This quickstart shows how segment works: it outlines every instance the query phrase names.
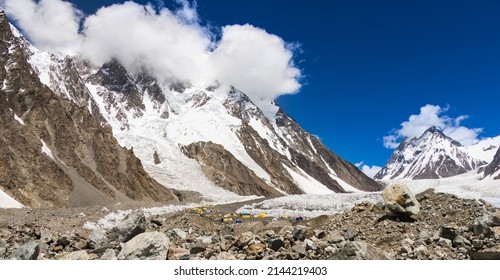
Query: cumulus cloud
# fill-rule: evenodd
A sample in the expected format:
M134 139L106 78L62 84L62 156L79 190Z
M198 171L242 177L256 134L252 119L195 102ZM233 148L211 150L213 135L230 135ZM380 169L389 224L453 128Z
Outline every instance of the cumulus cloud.
M300 86L296 78L300 75L300 71L292 65L292 60L293 54L291 50L287 49L284 41L277 36L270 34L263 30L248 24L246 25L237 25L227 26L223 28L222 38L217 47L213 53L214 64L217 65L218 77L231 84L238 85L238 88L245 92L251 93L257 100L256 101L269 98L273 99L285 92L294 92L298 90ZM260 83L258 88L254 87L256 82ZM267 89L261 92L260 88ZM274 81L282 81L277 83Z
M382 167L374 165L372 166L365 165L364 162L360 162L355 164L364 174L371 178L373 178L382 168Z
M420 108L420 113L417 115L411 115L408 120L402 123L400 128L392 131L392 133L383 137L384 145L387 148L393 149L397 147L402 138L413 138L421 136L427 129L434 126L440 129L444 134L466 146L475 144L479 141L478 136L482 131L482 128L469 128L461 125L461 121L468 119L468 115L462 115L455 118L446 115L446 114L450 107L443 107L429 104Z
M176 80L197 85L203 85L209 83L213 72L211 68L209 47L211 43L209 34L201 27L195 23L186 23L185 18L179 16L164 7L157 13L151 5L145 6L132 2L126 2L122 4L101 8L93 15L88 16L85 20L83 30L84 41L82 49L82 54L89 58L95 63L99 65L113 58L121 62L129 71L134 72L142 68L147 68L158 77L169 81Z
M196 2L185 0L176 0L180 7L175 10L168 10L159 0L157 7L151 4L143 5L130 1L101 8L95 14L82 17L83 13L67 2L60 0L0 0L3 8L37 47L47 50L71 55L78 53L98 65L115 58L133 73L141 69L147 69L162 82L182 82L201 87L217 84L224 86L234 86L246 93L256 103L269 103L278 96L297 92L300 88L301 71L293 63L294 48L279 37L249 24L241 25L230 25L222 27L219 34L214 33L207 27L201 25L196 8Z
M28 35L29 39L38 47L43 50L49 50L61 53L74 54L78 49L81 42L81 38L79 34L79 24L82 18L82 12L75 8L71 3L58 0L41 0L37 3L31 0L1 0L0 4L12 19L19 23L24 32Z

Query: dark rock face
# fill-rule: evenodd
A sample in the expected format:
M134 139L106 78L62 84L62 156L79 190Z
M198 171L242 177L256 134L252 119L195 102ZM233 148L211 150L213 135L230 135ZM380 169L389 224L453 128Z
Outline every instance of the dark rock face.
M210 142L196 142L182 148L183 153L187 156L197 160L202 165L202 169L209 179L225 189L241 195L259 195L268 197L273 196L280 196L280 193L268 185L251 170L239 161L221 145Z
M281 110L277 114L277 125L281 128L294 139L291 148L296 152L292 152L292 161L295 161L298 165L301 168L314 178L336 192L341 192L345 191L336 181L329 176L329 169L333 170L340 179L357 189L365 191L378 191L382 189L381 185L368 177L352 164L342 159L337 155L332 152L315 137L304 130L292 119Z
M300 188L294 186L293 181L284 166L296 171L299 168L313 178L335 192L346 192L331 175L333 171L343 181L360 190L369 191L377 191L382 189L381 185L369 178L353 165L340 158L323 145L318 139L304 130L292 119L280 109L276 115L276 127L274 127L253 102L243 93L233 88L224 104L231 115L241 119L243 124L238 134L248 154L265 170L269 172L275 185L289 194L301 193ZM271 137L275 143L271 143L261 137L248 123L253 119L257 119L272 133ZM270 146L284 148L280 152ZM282 154L290 154L289 159Z
M120 147L113 136L109 127L101 125L100 119L96 119L87 108L63 99L42 84L26 58L18 38L13 36L5 14L0 14L0 77L6 85L0 91L0 129L3 133L0 137L0 185L6 192L25 205L31 207L51 207L97 205L104 205L118 201L161 201L178 200L173 193L150 178L143 169L141 163L131 151ZM76 89L73 91L84 99L85 91Z
M485 174L485 176L490 176L496 174L500 169L500 148L499 148L496 153L492 162L486 167L484 172ZM496 179L500 179L500 173L494 178Z
M107 103L111 104L115 103L114 98L122 98L126 100L126 104L130 106L126 109L135 108L144 109L144 105L142 101L142 95L137 88L132 77L130 77L126 69L116 60L112 60L102 66L96 74L90 77L91 81L106 88L110 91L112 91L120 94L118 95L111 95L107 96Z
M300 194L304 192L294 183L293 179L288 172L284 169L283 165L287 165L290 169L294 169L292 163L285 157L269 146L267 140L261 138L257 132L248 124L244 124L238 133L239 137L244 144L245 149L252 159L268 173L271 177L272 183L278 188L289 194Z
M382 179L386 180L399 178L412 179L436 179L450 177L465 173L469 171L474 170L487 163L480 160L474 159L461 149L462 145L456 141L443 134L440 130L435 127L431 127L422 134L419 138L407 139L403 140L400 144L394 151L386 165L375 175L374 179Z

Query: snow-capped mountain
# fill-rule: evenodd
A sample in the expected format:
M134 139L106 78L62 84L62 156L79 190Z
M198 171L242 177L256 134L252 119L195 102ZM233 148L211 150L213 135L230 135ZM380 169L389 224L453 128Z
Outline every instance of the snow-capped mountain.
M0 91L0 190L24 205L30 207L56 207L98 205L137 201L154 202L178 201L177 195L154 180L145 172L139 160L132 151L121 147L114 137L109 126L103 126L99 120L104 118L97 113L91 114L95 107L85 88L78 85L79 77L76 72L72 72L71 60L59 60L54 56L32 56L37 51L8 22L4 13L0 11L0 80L2 84ZM60 97L41 82L51 81L51 76L43 76L47 73L60 75L55 77L65 81L65 85L53 84L60 93L69 93L75 95ZM41 62L32 59L44 60L45 65L55 65L61 68L49 68L44 72L37 73L30 63Z
M486 141L473 147L464 147L458 142L443 134L437 127L432 127L427 130L418 138L406 139L400 143L385 166L375 175L375 179L387 180L392 179L436 179L449 177L465 173L469 171L474 170L483 165L487 164L486 160L491 156L491 149L484 149L484 145L488 144Z
M327 149L318 139L305 131L275 104L270 104L263 110L246 95L234 87L226 88L216 85L206 88L195 88L186 83L174 82L167 85L160 84L146 68L130 73L116 59L99 66L93 65L81 57L64 57L40 51L29 43L2 15L5 40L4 65L9 69L13 53L11 49L18 49L15 55L31 75L23 84L38 84L31 100L43 92L47 101L38 107L50 110L47 104L58 103L62 109L58 112L48 111L44 119L69 117L76 130L74 136L71 129L58 123L51 125L41 119L36 121L47 130L36 135L43 143L33 148L48 166L55 162L59 169L63 166L73 167L69 162L79 159L85 172L100 172L92 157L121 160L123 156L119 151L105 153L80 146L97 140L114 142L129 149L127 164L138 164L137 169L142 176L153 178L162 185L182 191L196 191L206 199L221 200L233 200L243 196L253 195L270 197L291 194L311 193L322 194L339 192L373 191L380 190L381 186L358 170L355 166L342 159ZM10 103L24 95L23 89L13 90L8 78L4 79L3 95L7 94L8 106L4 110L13 109L7 119L10 126L17 125L12 130L20 130L21 121L27 122L26 127L31 127L33 120L29 119L35 109L21 105L15 108ZM78 131L89 126L104 132L83 138ZM77 178L88 185L93 186L93 176L87 174ZM121 171L121 163L106 162L106 168ZM16 199L20 196L2 185L3 190ZM76 146L65 146L64 137L70 137ZM118 189L111 178L106 178L106 182ZM72 182L67 180L66 185L71 189ZM141 162L132 160L137 156ZM104 148L109 143L100 143Z

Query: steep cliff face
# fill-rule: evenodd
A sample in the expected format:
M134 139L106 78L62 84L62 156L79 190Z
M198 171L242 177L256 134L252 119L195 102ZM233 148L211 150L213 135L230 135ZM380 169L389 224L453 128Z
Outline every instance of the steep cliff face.
M492 162L486 167L484 172L485 176L485 177L492 176L495 178L493 179L500 179L500 148L499 148L496 153Z
M271 187L239 161L221 145L210 142L196 142L182 148L186 155L195 159L202 165L202 169L209 179L219 186L225 189L240 195L256 195L268 197L278 196L282 195L277 190Z
M133 151L122 148L115 139L109 126L102 123L103 119L96 107L69 59L61 61L62 71L49 71L63 74L47 82L62 81L57 94L41 82L39 69L33 69L25 41L9 24L5 14L0 13L0 80L4 82L0 94L0 132L0 187L23 204L32 207L51 207L97 205L104 205L115 202L144 201L174 201L178 199L172 192L149 177L142 167L140 160L135 157Z

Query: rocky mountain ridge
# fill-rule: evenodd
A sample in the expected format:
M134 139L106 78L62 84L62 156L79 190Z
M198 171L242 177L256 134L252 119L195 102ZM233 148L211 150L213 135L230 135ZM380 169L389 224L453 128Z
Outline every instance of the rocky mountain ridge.
M64 89L70 94L67 98L61 98L41 82L37 72L33 68L27 55L26 42L9 23L5 14L0 11L0 80L4 82L0 92L0 172L0 188L26 206L36 208L94 205L106 205L119 202L148 201L174 202L179 200L174 193L151 178L144 170L140 160L136 158L132 150L122 148L113 136L109 126L103 126L100 120L99 112L92 113L92 102L88 102L90 110L84 100L89 98L85 89L72 82L79 79L71 69L71 61L63 59L61 67L69 71L63 71L67 84L76 86ZM75 101L68 102L69 97Z
M68 104L73 104L88 111L104 129L110 129L120 145L133 149L150 175L161 184L181 190L200 192L205 197L214 197L217 188L229 198L244 195L280 196L286 194L343 192L380 190L381 186L366 176L351 164L331 152L316 138L307 132L275 105L269 104L277 113L270 118L243 93L232 87L228 89L216 86L202 89L179 83L161 85L145 67L138 71L129 72L116 59L97 67L79 57L62 57L37 50L15 30L26 58L42 82ZM232 163L230 168L218 159L226 158Z

